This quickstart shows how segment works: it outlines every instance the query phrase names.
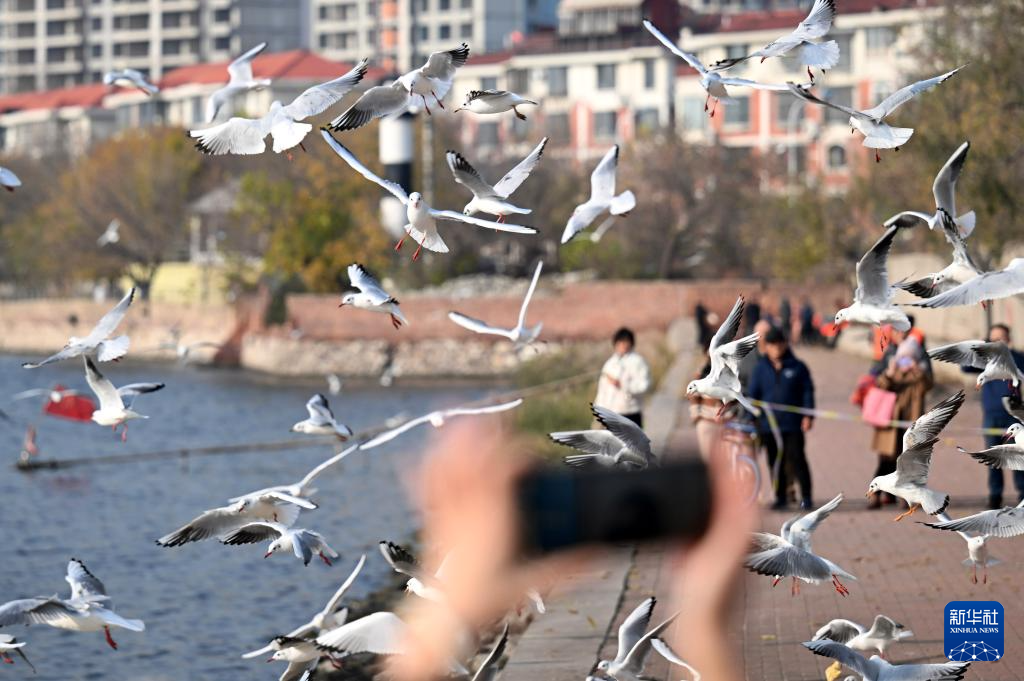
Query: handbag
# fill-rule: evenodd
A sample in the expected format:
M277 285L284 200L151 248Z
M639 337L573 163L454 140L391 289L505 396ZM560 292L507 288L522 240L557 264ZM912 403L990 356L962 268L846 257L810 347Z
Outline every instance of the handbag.
M853 392L850 397L850 403L859 406L863 406L864 400L867 393L875 384L875 377L869 374L865 374L858 379Z
M873 386L871 386L864 397L861 414L863 421L873 426L880 428L890 427L897 397L896 393Z

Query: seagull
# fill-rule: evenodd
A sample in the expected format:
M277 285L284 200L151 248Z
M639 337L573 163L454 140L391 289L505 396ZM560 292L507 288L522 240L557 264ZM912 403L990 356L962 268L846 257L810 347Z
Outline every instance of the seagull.
M527 309L538 282L543 265L543 261L539 261L521 306L516 326L512 328L495 327L484 322L452 310L448 314L449 319L456 324L470 331L479 334L500 336L512 341L516 350L534 343L542 330L543 322L539 322L533 327L525 326Z
M183 365L188 364L196 351L205 348L214 348L219 349L224 346L220 343L209 341L199 341L191 343L184 343L175 341L161 343L158 347L159 350L172 350L179 362Z
M940 216L943 233L953 252L953 261L942 270L914 281L898 282L896 286L919 297L928 298L952 289L979 276L983 273L974 262L966 248L966 236L944 208L939 208L936 213ZM918 218L892 218L886 225L898 224L906 226Z
M960 681L971 663L949 662L938 664L911 664L891 665L877 655L867 659L857 652L843 644L832 641L820 641L803 642L802 645L818 655L834 659L858 674L866 681Z
M260 649L243 654L242 659L249 659L262 656L273 651L281 650L279 639L301 639L311 634L315 635L338 627L344 624L347 618L347 609L339 609L341 601L356 579L365 563L366 556L362 555L353 570L348 577L332 596L323 609L315 614L312 619L282 637L276 637L267 645Z
M1017 366L1009 348L1004 341L989 342L978 340L969 340L938 347L928 352L929 357L936 360L983 370L976 379L976 390L989 381L1005 380L1010 382L1014 389L1019 389L1021 381L1024 380L1024 375Z
M970 141L965 141L950 157L935 177L932 188L936 209L933 215L918 211L903 211L888 219L884 224L887 228L896 221L909 220L920 220L925 222L932 231L942 224L942 215L947 214L954 217L954 221L959 233L965 238L971 234L977 222L974 210L956 217L955 189L970 147Z
M110 627L119 627L135 632L144 632L145 626L141 620L126 619L114 612L104 584L89 571L81 560L73 558L68 562L66 578L71 588L70 598L63 599L56 596L31 598L12 601L0 606L0 627L18 625L44 624L61 629L84 632L103 631L108 645L115 651L118 647L111 634Z
M290 431L312 435L334 435L342 442L353 436L353 431L346 425L337 422L330 408L327 398L323 394L317 393L307 401L306 407L309 414L308 418L293 425Z
M749 570L758 574L773 577L772 587L776 586L785 576L799 579L812 584L816 584L830 578L837 593L845 597L850 592L839 578L856 580L856 578L831 561L795 545L783 537L768 533L756 532L753 536L755 551L746 558L745 565ZM799 590L794 586L791 592L795 596Z
M16 188L21 186L22 182L14 172L4 167L0 166L0 186L10 192L14 192Z
M936 516L940 523L921 523L937 529L949 529L956 532L965 540L968 550L968 557L962 561L962 565L973 568L971 580L973 584L978 584L977 569L980 564L983 569L983 583L987 583L987 567L996 565L1001 562L989 554L987 542L991 535L985 534L972 535L962 530L939 526L943 524L956 523L974 516L970 516L954 521L947 513L941 513ZM996 509L995 513L1000 512Z
M980 451L970 451L958 446L958 450L968 454L975 459L994 469L1001 470L1024 470L1024 426L1020 422L1011 424L1005 432L1004 439L1008 440L1012 439L1014 443L998 444Z
M657 461L652 451L650 440L644 431L632 421L608 409L592 404L591 409L593 414L604 429L576 431L566 431L549 433L549 438L557 443L571 447L584 453L565 457L565 463L571 466L579 467L594 463L604 466L616 466L628 469L644 469Z
M42 396L46 396L48 401L56 403L60 402L65 396L71 396L81 394L76 389L64 388L54 387L56 388L34 388L18 392L11 397L11 401L17 401Z
M179 529L157 540L157 544L164 547L177 547L188 543L226 535L250 523L262 521L277 523L289 527L295 523L302 507L309 510L316 509L317 505L305 499L279 491L260 491L241 497L225 506L207 510Z
M911 327L909 318L893 301L895 289L889 285L887 263L893 240L900 228L898 225L892 225L883 235L865 254L858 263L856 269L857 286L852 305L836 312L835 321L836 326L851 324L875 325L879 326L890 325L898 331L908 331Z
M725 77L720 76L715 67L709 68L703 65L695 55L684 51L654 26L650 21L645 19L642 24L653 36L675 55L683 60L700 75L700 86L707 92L705 111L709 111L709 103L711 98L715 98L715 106L710 109L710 117L714 116L718 101L731 99L726 86L748 87L760 90L783 92L790 90L790 84L774 84L762 83L748 79Z
M488 221L462 214L454 211L432 209L423 199L422 195L418 192L407 193L399 184L380 178L359 161L348 149L335 140L327 129L322 129L322 135L334 151L355 170L369 180L383 188L400 200L406 206L406 215L409 223L404 226L405 230L419 245L413 256L413 260L417 260L423 247L433 252L446 253L450 251L437 231L435 220L441 220L462 222L489 229L522 234L537 234L536 228ZM400 250L406 237L404 235L394 248Z
M307 566L315 553L326 565L332 566L331 558L337 559L339 555L324 539L319 533L303 528L294 529L277 522L253 522L238 528L220 539L222 544L235 546L271 540L264 557L268 558L279 551L291 549L298 558Z
M791 83L787 84L789 91L795 96L803 101L837 110L850 116L849 122L852 128L864 135L863 146L875 149L875 162L882 160L877 149L897 149L908 142L914 132L914 128L899 128L888 125L883 120L902 105L918 95L931 89L950 78L967 65L963 65L940 75L910 84L890 95L873 108L862 111L821 99L810 93L808 87Z
M312 129L312 125L301 121L319 115L338 102L362 80L367 70L367 63L365 58L347 73L333 80L310 87L285 106L276 100L271 103L269 111L260 118L233 117L219 125L189 132L190 137L198 140L195 146L204 153L212 155L236 154L240 155L261 154L266 150L265 138L269 134L273 139L273 152L278 153L285 152L299 145L305 151L303 140Z
M449 419L459 416L492 414L511 410L521 405L524 400L520 398L509 402L480 407L457 407L452 409L435 411L407 421L399 426L378 435L362 444L359 449L371 449L390 441L411 429L422 424L428 423L436 428L442 427Z
M940 433L954 417L965 401L965 391L961 390L936 405L920 417L904 432L902 452L897 457L895 471L889 474L875 477L870 483L865 497L878 492L885 492L904 499L908 504L908 510L896 517L895 522L914 513L919 506L929 515L935 515L945 510L949 503L950 498L948 494L930 489L926 486L934 447Z
M665 629L675 620L678 613L673 615L658 625L647 631L656 602L655 597L648 597L637 606L623 622L618 631L618 644L616 656L613 660L601 660L596 667L617 681L637 681L643 678L643 672L646 661L652 649L652 641L660 636Z
M844 644L851 649L863 652L870 652L875 651L884 659L889 646L896 642L913 636L913 632L905 629L903 625L884 615L878 614L874 619L870 629L846 619L833 619L817 631L811 641L827 640Z
M258 498L265 495L278 494L287 495L286 498L308 499L318 491L310 486L314 479L325 470L333 466L352 453L360 449L362 445L356 444L336 454L315 467L299 481L295 483L270 487L229 499L229 503L237 503L247 499Z
M149 417L139 413L125 406L121 395L111 382L99 372L91 358L84 356L83 361L85 366L87 383L99 401L99 408L92 413L91 420L102 426L110 426L116 434L117 426L123 426L121 437L122 442L126 441L128 428L127 421L134 419L145 419Z
M466 63L471 49L463 42L458 48L432 53L423 66L407 73L389 84L370 88L347 110L331 122L330 127L337 132L356 129L378 118L403 111L411 104L414 96L419 95L422 99L426 112L431 114L426 95L431 96L440 107L444 108L442 101L451 89L456 70Z
M119 231L121 224L116 218L111 220L103 233L97 240L97 244L100 248L110 244L118 243L120 239Z
M393 326L396 330L408 322L402 313L399 305L399 301L384 290L376 278L372 275L358 262L348 266L348 275L351 286L358 289L358 293L348 293L342 296L339 308L348 305L356 308L389 314Z
M108 71L103 77L103 84L110 86L116 86L122 88L135 88L140 90L147 95L151 96L159 92L159 88L148 81L140 71L134 69L126 68L125 69Z
M463 214L471 216L478 212L484 212L497 215L499 221L504 221L505 216L512 214L529 214L533 210L516 207L507 200L530 174L536 166L542 155L548 139L546 136L531 152L492 187L484 181L475 168L459 153L452 151L446 151L446 160L456 182L470 190L475 197L463 208Z
M689 671L692 676L692 681L701 681L701 674L693 667L672 650L668 644L662 638L654 638L650 640L652 648L673 665L679 666Z
M22 649L26 646L26 642L20 642L14 637L7 634L0 634L0 660L8 664L14 664L14 660L9 656L12 652L20 656L25 663L32 669L33 673L37 673L37 670L27 657Z
M740 361L756 347L760 336L757 332L733 341L740 328L745 302L743 297L739 296L728 316L711 340L708 350L710 369L707 376L692 381L687 385L686 396L702 395L722 401L722 410L731 402L737 401L748 411L756 415L761 411L742 395L738 374Z
M781 528L781 537L795 546L806 551L811 551L812 539L812 534L820 524L824 520L840 505L844 498L843 494L839 493L831 500L814 511L790 519L784 522Z
M263 42L243 54L228 65L229 82L223 87L212 93L208 100L206 110L206 122L213 122L224 107L234 96L255 89L268 87L272 82L268 79L255 79L253 75L252 64L253 59L267 47L267 43Z
M342 380L335 372L324 377L328 384L328 390L331 395L339 395L342 389Z
M408 577L406 585L406 591L424 599L439 603L444 603L445 599L443 580L444 560L433 575L427 573L417 559L407 550L392 542L383 540L378 543L380 551L386 561L396 573Z
M838 62L840 54L838 43L833 40L822 43L811 42L825 36L830 30L835 17L835 0L815 0L807 16L794 31L771 42L759 50L741 57L722 60L711 66L712 70L723 70L751 58L760 56L762 64L768 57L781 57L793 50L799 48L798 62L807 67L807 73L813 84L814 78L811 68L818 68L825 71L834 67Z
M22 366L27 369L34 369L55 362L94 352L98 361L105 362L118 359L126 354L130 340L126 334L112 339L107 338L117 327L124 317L134 297L136 289L132 287L113 309L103 316L86 337L80 338L72 336L61 351L37 363L23 362Z
M472 681L495 681L498 674L497 664L504 653L506 648L509 634L509 627L507 621L503 627L501 634L473 676Z
M1024 499L1016 506L984 511L954 520L947 519L940 522L922 523L936 529L960 532L974 532L984 536L1002 538L1010 538L1024 534Z
M136 382L138 383L127 384L117 389L117 393L122 399L127 398L131 398L128 404L128 410L132 409L135 399L140 395L153 393L163 389L166 385L161 382Z
M941 308L976 304L1017 295L1024 292L1024 258L1013 258L1003 270L985 272L946 291L922 301L910 304L917 307Z
M526 104L539 105L536 101L529 100L513 92L493 89L473 90L469 92L463 105L454 111L458 112L464 110L479 114L500 114L510 110L514 112L517 118L521 120L526 120L527 116L523 114L515 107Z
M267 662L283 661L288 662L288 666L279 678L279 681L309 681L317 668L322 657L327 657L336 668L342 667L332 649L308 639L285 636L277 636L272 643L277 647Z
M601 215L606 212L615 217L628 215L636 206L636 199L631 190L615 195L617 166L619 153L619 145L615 144L604 156L591 174L591 190L589 199L575 208L562 234L561 243L566 244L579 233L588 227Z

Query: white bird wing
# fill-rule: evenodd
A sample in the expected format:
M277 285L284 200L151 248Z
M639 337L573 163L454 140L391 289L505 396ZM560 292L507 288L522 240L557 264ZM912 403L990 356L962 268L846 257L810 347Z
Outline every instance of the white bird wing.
M21 599L8 602L0 606L0 626L40 624L73 624L76 617L80 615L79 611L54 596L49 598L37 598Z
M1024 258L1015 258L1002 270L984 273L945 292L912 304L919 307L936 308L978 304L983 301L1000 299L1024 292Z
M736 337L740 327L745 303L743 296L739 296L726 319L720 326L711 340L709 347L709 353L713 353L717 349L724 344L732 342Z
M267 46L267 42L263 42L252 48L237 58L228 65L227 69L229 76L229 85L247 85L254 80L252 65L253 59L263 51Z
M335 420L333 413L325 396L319 393L317 393L307 401L306 406L309 415L309 419L318 425L332 425Z
M688 670L692 676L692 681L701 681L701 675L697 670L684 660L661 638L651 638L651 647L670 663Z
M642 23L645 28L660 42L675 55L683 60L700 74L704 75L708 73L708 70L695 55L684 51L673 41L666 36L649 21L645 19Z
M1009 348L1005 342L987 342L977 345L974 350L981 360L993 365L1003 372L1013 375L1019 371L1014 360Z
M998 444L979 451L969 451L959 448L976 460L994 469L1024 470L1024 451L1015 444Z
M300 481L299 486L304 487L308 486L318 475L328 468L336 464L350 454L360 448L360 444L355 444L336 454L315 467Z
M858 263L856 267L857 287L854 297L856 301L871 304L887 304L892 296L888 278L887 261L893 240L900 227L893 224L865 254Z
M938 529L961 532L970 532L1002 538L1010 538L1024 534L1024 508L1016 507L1009 507L1000 509L984 511L957 519L934 523L925 523L930 527Z
M464 415L481 415L498 413L510 410L521 405L524 400L520 398L511 401L482 407L458 407L447 410L432 412L410 420L393 429L384 432L359 446L363 449L369 449L380 445L394 439L405 432L419 425L430 422L436 418L444 419Z
M137 396L142 394L146 394L158 391L165 387L165 383L153 382L139 382L137 383L127 384L117 389L118 394L123 398Z
M976 347L985 343L985 341L977 340L968 340L941 346L928 351L929 357L934 360L946 362L963 366L969 366L979 369L984 369L987 363L975 350Z
M356 653L363 652L384 655L400 654L404 652L404 639L406 635L406 625L393 612L382 612L373 613L318 636L315 642L340 652Z
M618 629L618 647L615 661L620 663L626 659L630 652L643 637L649 625L656 602L655 597L649 597L640 603L626 618Z
M493 187L495 194L503 198L509 198L527 178L539 162L549 138L544 137L532 151L521 161L504 175Z
M463 314L455 311L449 311L448 316L451 321L468 330L479 334L496 335L508 338L512 338L512 331L508 329L492 326L483 321Z
M890 665L882 659L880 665L884 671L884 681L959 681L963 678L970 664L969 662L951 662L935 664L910 664Z
M313 510L319 507L307 499L293 495L279 489L270 489L252 497L259 501L278 504L283 503L286 505L290 504L297 507L309 510ZM291 524L280 521L287 526Z
M455 181L468 189L477 197L497 196L495 189L486 182L475 168L458 152L448 150L445 155L446 161Z
M375 86L366 90L352 106L332 121L330 127L337 131L344 131L358 128L377 118L397 113L405 109L409 103L410 99L409 91L397 80L388 85Z
M471 51L466 43L462 43L459 47L448 51L433 52L428 58L424 66L420 68L420 73L434 81L433 94L438 100L444 99L451 87L457 69L465 64Z
M937 438L915 442L911 448L906 448L896 459L897 485L904 486L909 485L923 487L927 484L933 448L938 441Z
M86 371L86 379L90 388L96 395L99 401L101 410L120 409L124 409L124 404L122 398L113 384L100 373L91 359L87 356L83 356L83 361Z
M933 196L937 208L945 210L951 217L956 217L955 198L955 188L967 157L971 142L965 141L951 156L937 174L933 183Z
M790 525L790 532L811 533L816 530L822 521L829 517L830 514L838 508L844 498L843 494L839 493L831 500L814 511L806 514Z
M590 178L591 188L591 199L604 202L610 202L615 193L617 164L619 151L619 147L616 143L603 157L592 173Z
M731 77L729 78L720 78L720 81L725 85L748 87L755 89L767 91L786 92L790 92L790 86L786 84L764 83L748 79Z
M592 405L592 411L596 419L630 449L639 454L649 461L653 458L650 439L642 429L632 421L613 411L597 405Z
M537 230L531 227L485 220L454 211L429 208L430 215L436 219L461 222L471 224L476 226L499 231L523 234L536 234Z
M471 681L493 681L497 675L497 670L496 666L505 651L509 635L509 627L507 623L503 627L502 633L474 675Z
M355 155L334 138L328 129L322 129L320 133L334 151L339 156L351 167L367 179L373 182L392 194L404 204L408 204L408 194L399 184L383 179L374 173L357 159Z
M852 621L840 618L832 620L818 630L811 640L829 640L844 644L866 631L864 627Z
M537 264L533 277L526 293L520 309L517 325L519 327L523 327L525 323L528 306L535 291L543 266L543 262L541 259Z
M862 119L870 118L866 113L861 111L820 98L810 92L806 87L793 83L787 83L789 90L793 95L802 100L807 102L837 110L851 116Z
M189 136L197 141L195 145L203 153L211 155L221 155L230 154L247 155L262 154L266 149L265 137L269 132L266 119L253 119L238 117L232 117L226 122L207 128L189 131Z
M917 419L913 423L905 432L903 438L903 446L905 450L913 448L920 443L936 440L941 432L955 416L965 401L965 394L963 390L959 391L941 401Z
M368 296L374 305L379 305L393 301L392 296L384 290L378 280L371 274L359 262L349 265L347 272L350 282L352 286L358 289L364 294Z
M830 30L835 17L835 0L816 0L807 16L790 35L800 42L824 37Z
M621 440L608 430L601 429L599 430L569 431L553 432L548 434L549 438L553 441L593 456L602 457L613 457L624 448L624 444Z
M867 659L854 650L841 643L830 641L820 640L801 643L807 648L817 655L831 658L862 676L867 681L878 681L878 675L875 666Z
M561 239L561 243L564 244L571 240L574 236L589 226L595 219L609 208L609 204L605 202L589 200L578 206L568 220Z
M282 107L282 111L290 118L297 121L313 116L319 115L338 102L356 86L364 78L367 68L367 60L363 58L353 69L336 79L310 87L292 101L289 105Z
M278 539L284 532L286 528L278 523L266 522L250 522L228 533L220 539L221 543L228 545L240 545L258 543L264 541Z
M458 407L441 412L445 418L450 418L455 416L478 415L484 415L505 412L520 406L523 402L522 397L512 401L479 407Z
M186 525L162 537L155 542L159 545L166 547L174 547L220 535L235 529L249 522L251 518L239 513L230 507L219 507L202 513Z
M888 96L880 103L871 109L865 110L863 113L874 120L879 121L893 112L902 105L918 95L930 90L951 77L967 65L963 65L952 70L929 79L921 80L906 86Z
M126 295L119 301L117 305L105 314L96 324L85 339L87 343L94 344L108 337L120 324L133 300L136 288L132 287Z
M324 618L338 611L342 599L358 577L366 561L366 556L363 554L349 575L332 596L320 613Z
M106 625L120 627L131 631L140 632L145 630L145 625L143 621L135 619L128 619L123 617L114 611L104 607L94 607L90 609L90 614L100 618Z
M372 449L396 438L407 431L423 423L427 423L434 417L437 412L430 413L410 420L392 429L383 432L371 439L359 445L360 449Z
M107 595L105 586L97 577L90 572L83 562L76 558L72 558L68 564L65 578L71 588L71 600L86 599L90 597Z

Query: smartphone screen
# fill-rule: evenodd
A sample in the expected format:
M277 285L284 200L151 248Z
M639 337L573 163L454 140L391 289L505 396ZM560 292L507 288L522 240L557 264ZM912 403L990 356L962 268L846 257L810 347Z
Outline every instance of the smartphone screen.
M580 470L566 467L539 467L522 478L519 484L518 498L523 551L528 555L541 555L581 545L601 543L621 544L665 539L680 540L697 539L706 529L710 518L711 492L707 469L701 459L693 458L636 471L617 469Z

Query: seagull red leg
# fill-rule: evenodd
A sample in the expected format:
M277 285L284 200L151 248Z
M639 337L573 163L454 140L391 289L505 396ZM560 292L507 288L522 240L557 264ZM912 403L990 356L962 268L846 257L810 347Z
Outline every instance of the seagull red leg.
M421 252L422 248L422 243L420 243L417 248L413 255L413 261L417 261Z
M439 107L442 109L445 109L444 105L433 90L431 90L431 93Z
M117 650L118 646L112 637L108 626L104 626L104 630L106 642L112 649Z
M404 243L406 236L402 236L394 248L395 251L400 251Z

